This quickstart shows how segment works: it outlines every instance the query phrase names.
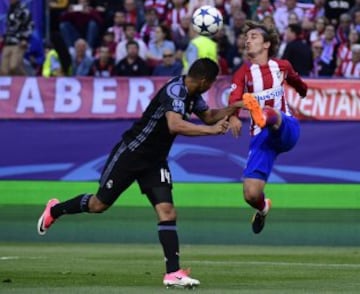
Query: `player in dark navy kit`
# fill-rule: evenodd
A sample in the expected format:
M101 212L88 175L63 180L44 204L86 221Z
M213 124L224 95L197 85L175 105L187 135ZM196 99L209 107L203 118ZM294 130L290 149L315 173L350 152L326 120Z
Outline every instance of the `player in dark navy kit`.
M199 281L190 277L188 272L180 268L179 261L179 243L176 225L176 213L173 203L171 173L168 166L167 157L176 135L195 136L225 134L229 129L228 117L235 112L242 102L220 109L209 109L201 94L207 91L215 81L219 71L218 65L208 58L200 58L192 65L187 75L175 77L164 85L152 100L140 119L128 130L123 134L122 139L113 149L106 163L99 182L99 188L96 194L83 194L61 203L56 199L52 199L48 202L44 211L39 219L37 228L40 235L44 235L53 223L62 215L86 212L93 213L101 213L111 206L117 199L134 181L138 182L142 193L146 195L157 213L158 219L158 236L164 252L166 263L166 273L163 279L164 286L173 286L192 287L200 285ZM188 121L192 113L198 116L205 124L195 124Z

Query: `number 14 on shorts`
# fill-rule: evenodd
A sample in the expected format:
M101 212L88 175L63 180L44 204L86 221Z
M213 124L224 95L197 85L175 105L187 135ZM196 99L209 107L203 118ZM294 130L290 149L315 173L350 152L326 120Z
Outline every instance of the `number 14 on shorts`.
M171 178L170 173L167 169L163 168L161 168L160 171L161 181L162 183L166 183L170 184L171 182Z

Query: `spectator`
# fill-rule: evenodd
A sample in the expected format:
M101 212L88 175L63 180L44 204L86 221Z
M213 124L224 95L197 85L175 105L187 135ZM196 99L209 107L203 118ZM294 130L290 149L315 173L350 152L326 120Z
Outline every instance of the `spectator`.
M117 44L114 39L115 37L115 35L111 26L110 28L108 28L106 32L104 32L102 40L100 47L104 46L108 47L109 51L111 57L115 58L116 54L116 50ZM100 49L101 48L97 48L97 51L95 56L98 57L98 49Z
M337 65L338 65L343 61L348 61L352 59L352 51L351 49L353 45L359 43L360 39L360 35L359 34L355 29L351 29L349 33L348 40L349 41L340 44L338 49L337 52Z
M139 46L137 41L131 40L127 42L126 47L127 53L126 57L119 61L116 65L116 74L119 76L127 76L131 77L138 76L145 76L149 75L149 69L144 59L141 58L139 54Z
M239 34L236 40L235 44L230 51L230 55L229 66L232 73L233 73L243 64L246 59L245 44L245 34Z
M123 0L119 1L120 0L104 0L106 1L100 0L89 0L93 7L102 14L104 20L104 24L103 27L105 30L113 25L116 12L121 11L123 11ZM125 24L126 20L124 20Z
M145 22L141 28L140 32L140 36L142 40L147 44L145 45L149 45L150 42L154 40L155 36L155 30L156 28L159 24L159 20L156 9L152 7L153 8L147 8L145 12Z
M281 36L283 36L288 25L289 15L290 14L295 12L298 17L298 19L303 19L304 12L301 8L297 7L297 1L295 0L285 0L285 6L280 7L275 10L274 14L274 18L276 26L277 29Z
M328 20L324 17L319 17L315 22L315 27L310 33L309 40L311 43L324 38L324 34L327 23L328 25Z
M351 24L352 22L350 14L346 13L342 13L344 14L341 14L339 19L339 23L336 30L336 37L339 43L346 43L348 40L349 33L351 28Z
M291 12L293 13L289 13L288 18L288 25L293 24L299 24L299 26L301 22L298 16L295 12Z
M234 14L236 14L240 11L244 13L246 18L250 17L251 15L250 11L250 7L247 2L248 1L240 0L229 0L229 1L228 5L225 6L226 10L226 12L224 16L224 22L229 25L232 26L232 19L234 16Z
M187 73L188 69L196 59L205 57L209 58L218 63L218 52L217 43L210 38L209 37L197 34L191 27L189 31L191 40L183 56L183 73Z
M195 10L200 7L204 5L216 6L215 5L215 0L192 0L188 1L188 12L191 16Z
M340 77L358 79L360 79L360 44L353 44L351 48L352 56L351 60L346 61L346 60L342 61L338 67L335 73L335 76Z
M317 78L325 75L326 74L323 74L328 72L327 68L328 66L321 59L321 57L323 49L323 44L321 40L317 40L313 42L311 46L312 50L313 64L312 70L310 74L310 77Z
M189 15L184 16L180 21L180 26L178 26L172 34L172 40L174 41L176 49L176 54L178 59L182 59L183 52L185 51L190 41L189 28L190 30L191 22L191 15L187 14Z
M330 24L326 26L323 40L322 41L323 49L321 57L321 61L327 66L322 66L322 74L326 76L332 76L334 73L336 66L336 60L337 52L339 44L335 36L335 26Z
M289 41L287 38L288 34L287 35L289 25L291 24L295 24L300 25L300 22L296 13L292 12L288 14L288 26L283 36L282 37L278 50L277 56L280 58L283 58L284 52L287 45ZM302 35L301 37L303 37ZM310 47L309 48L310 50Z
M181 19L187 15L188 15L188 11L186 5L186 0L170 0L171 6L166 15L166 22L167 26L172 29L171 30L172 32L176 31L181 24Z
M305 10L304 18L302 22L303 29L308 30L310 31L314 29L316 21L320 18L326 17L325 16L325 10L324 6L326 1L324 0L314 0L314 4L312 7Z
M231 43L234 44L235 40L239 34L241 34L245 25L246 20L247 18L246 13L241 10L237 10L232 12L229 22L229 26L230 30L228 33L228 37Z
M353 26L359 34L360 32L360 9L358 12L357 10L354 14L354 22Z
M40 35L38 31L34 30L29 39L29 44L24 56L24 67L27 74L28 75L32 76L41 75L41 70L43 63L45 59L44 45Z
M115 60L111 56L110 49L106 46L101 46L99 49L99 56L96 58L94 60L90 70L89 75L97 77L109 77L114 75L115 73Z
M126 21L126 23L130 23L134 25L137 32L139 32L145 20L144 12L144 8L143 1L139 0L124 0L124 9Z
M70 54L74 51L74 45L76 41L80 38L85 39L92 52L97 46L99 39L99 33L101 32L103 24L103 20L100 13L89 5L88 0L78 0L77 4L71 5L69 6L68 11L63 14L60 19L60 25L59 27L61 35L66 45L69 49Z
M159 19L159 22L161 22L165 21L165 19L167 11L167 7L168 1L166 0L144 0L144 5L145 11L151 8L151 9L155 9L157 15Z
M352 7L348 12L351 16L352 19L356 18L355 17L355 13L359 11L360 11L360 0L355 0L355 4Z
M222 68L219 62L220 70L220 75L224 75L225 74L230 73L229 68L229 64L231 61L231 49L234 45L230 42L228 37L225 32L226 28L222 27L212 38L217 44L219 59L220 60L221 58L222 62Z
M46 42L45 45L45 60L43 64L42 69L41 75L44 77L54 77L61 76L63 75L63 71L61 63L59 56L52 43L50 42Z
M289 24L289 25L286 31L286 38L288 42L285 49L282 59L288 60L291 64L296 72L301 76L309 76L313 66L312 56L312 52L310 47L302 37L302 27L298 24Z
M86 54L88 47L88 46L87 42L83 39L78 39L75 43L75 49L73 54L71 54L72 65L71 68L71 75L74 76L86 76L89 74L91 66L93 62L93 58L89 56Z
M272 15L268 15L264 16L262 23L269 29L275 29L277 32L277 30L276 26L275 21Z
M274 12L274 8L270 0L259 0L258 6L256 8L251 18L252 18L252 20L261 22L263 21L264 17L269 15L272 16Z
M336 26L338 25L339 19L341 14L349 12L351 8L354 4L354 0L327 0L325 4L325 15L329 22L330 23Z
M147 58L148 63L150 66L154 66L160 63L162 59L164 49L170 49L175 52L175 44L171 39L170 29L165 25L158 25L155 30L155 35L154 40L150 42L149 47Z
M163 60L160 64L156 65L153 71L152 75L155 76L176 76L181 74L182 70L182 63L178 60L175 57L175 53L173 50L169 49L164 49L163 54Z
M1 66L1 75L24 75L26 74L23 63L25 53L28 47L30 37L33 31L33 23L31 13L24 3L19 0L10 0L10 6L7 15L6 31L3 38L3 44Z
M114 34L114 42L117 43L118 43L125 39L125 35L124 28L126 24L126 18L125 13L126 12L118 10L120 11L115 11L113 18L113 25L108 28L108 31L112 31Z
M139 37L137 35L136 27L135 25L131 23L127 23L124 28L125 30L125 39L119 43L118 44L116 48L116 52L115 59L116 63L127 56L127 51L126 47L128 42L131 41L135 41L138 43L139 49L139 56L144 60L146 60L146 57L148 52L148 48L144 41Z

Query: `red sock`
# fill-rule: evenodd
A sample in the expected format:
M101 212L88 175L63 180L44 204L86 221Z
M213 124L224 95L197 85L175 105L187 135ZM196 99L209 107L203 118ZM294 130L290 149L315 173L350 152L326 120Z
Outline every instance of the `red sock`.
M269 107L265 107L263 110L264 116L265 114L266 121L266 125L273 125L277 123L278 121L278 114L273 108Z
M262 211L264 209L266 204L265 203L265 196L263 192L262 194L259 198L256 203L256 207L254 207L260 211Z

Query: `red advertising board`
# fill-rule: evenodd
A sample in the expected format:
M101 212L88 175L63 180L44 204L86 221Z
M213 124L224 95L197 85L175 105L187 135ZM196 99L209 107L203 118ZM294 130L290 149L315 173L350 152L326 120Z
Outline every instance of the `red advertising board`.
M134 118L139 117L159 88L169 79L167 78L144 77L138 78L117 78L68 77L52 78L24 77L0 77L0 118L7 119L79 119L98 118L105 119L126 118ZM302 119L327 120L360 120L360 81L356 80L329 79L325 80L315 79L307 79L309 90L306 99L301 99L292 88L286 86L286 93L289 104L298 117ZM224 76L219 78L211 90L203 95L211 107L221 107L227 104L230 87L230 77ZM247 112L243 111L241 116L247 116Z

